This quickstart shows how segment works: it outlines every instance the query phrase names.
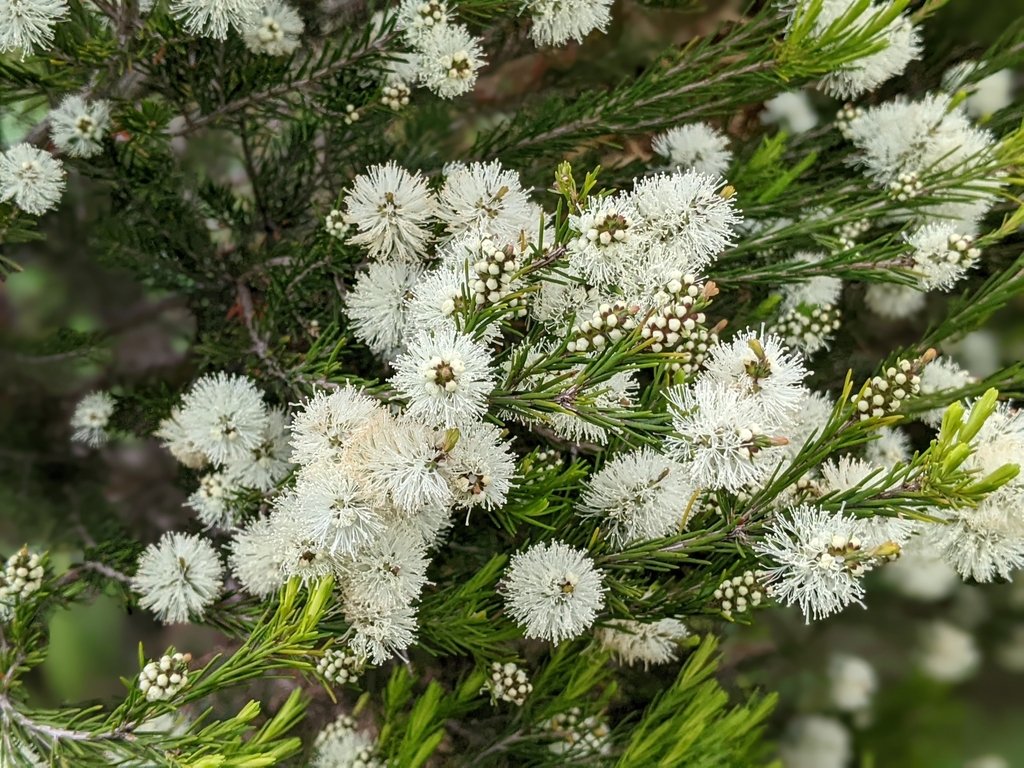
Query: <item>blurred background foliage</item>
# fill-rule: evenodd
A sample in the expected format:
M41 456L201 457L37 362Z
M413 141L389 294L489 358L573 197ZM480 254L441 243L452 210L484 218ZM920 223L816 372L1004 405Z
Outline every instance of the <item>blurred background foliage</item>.
M39 222L46 239L3 251L24 269L0 285L0 552L5 556L24 543L50 549L58 571L72 561L77 543L112 525L143 546L184 519L184 493L175 462L152 440L133 437L152 429L145 414L126 415L121 438L96 451L70 442L68 419L77 400L92 389L109 388L129 403L133 391L173 393L195 375L187 354L197 342L195 317L171 292L152 290L92 251L86 232L108 209L104 191L72 171L63 205ZM837 714L852 727L861 767L956 768L981 755L999 754L1012 766L1024 766L1024 585L958 586L947 598L931 603L912 602L876 578L864 611L855 609L807 627L795 611L761 611L753 625L695 625L696 632L717 631L725 637L721 680L735 689L771 689L782 694L773 721L777 737L796 713L830 713L827 671L833 653L853 653L871 662L881 682L870 712L855 718ZM50 622L50 655L31 680L37 706L111 699L121 695L120 677L137 672L137 646L189 648L197 658L214 652L226 642L215 631L199 627L161 627L145 612L131 612L123 593L111 592L92 602L55 613ZM695 2L688 16L660 11L656 3L619 2L612 34L555 53L514 59L483 77L474 97L489 105L500 104L504 96L537 90L568 61L588 60L596 81L609 82L645 61L667 44L710 33L719 21L739 16L739 0ZM927 59L907 71L911 82L947 62L977 55L1024 14L1024 0L951 0L925 26ZM917 670L921 629L937 617L971 631L983 659L974 676L954 686L929 679ZM977 376L1024 358L1024 301L1019 300L991 319L988 328L948 349ZM217 133L177 148L186 174L228 184L244 195L247 182L241 162ZM21 112L0 114L0 143L10 145L49 109L46 104L26 104ZM312 692L310 734L334 707L324 692ZM280 702L289 688L287 682L264 681L247 695ZM867 343L885 344L894 331L919 333L923 328L895 329L887 326L871 329ZM612 161L650 154L650 145L625 145ZM653 688L654 676L636 669L624 685ZM1022 658L1006 667L1014 636ZM835 104L822 98L818 109L826 120Z

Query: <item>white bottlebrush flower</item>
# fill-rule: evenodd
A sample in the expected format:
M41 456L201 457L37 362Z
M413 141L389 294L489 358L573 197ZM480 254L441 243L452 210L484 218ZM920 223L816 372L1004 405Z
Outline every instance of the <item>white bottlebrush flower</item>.
M870 488L880 488L886 473L881 467L872 464L864 460L845 456L837 460L829 459L821 465L821 486L823 493L842 493Z
M927 302L926 295L915 287L892 283L872 283L867 288L864 295L865 304L871 311L883 318L894 320L903 320L911 317L923 310Z
M354 287L346 297L346 311L352 321L355 336L375 353L387 359L394 357L400 350L409 327L404 312L405 302L423 272L420 266L401 262L375 262L369 264L366 270L358 276Z
M404 32L411 45L417 46L437 29L448 24L451 18L451 10L445 0L402 0L398 8L395 28Z
M700 273L723 249L732 244L735 235L734 226L740 221L732 197L722 188L719 178L691 171L650 176L637 182L630 198L644 224L641 237L637 238L638 255L646 263L637 265L653 273Z
M825 274L813 276L806 280L801 280L785 284L781 287L783 298L781 309L785 310L794 309L804 306L815 306L838 305L842 292L842 281L838 278ZM799 251L794 254L792 261L807 264L817 264L824 260L826 254L803 251Z
M194 445L216 463L225 463L245 460L250 452L261 445L269 420L267 409L261 394L250 378L218 372L200 377L184 396L177 417L180 424Z
M789 441L782 449L789 459L794 459L809 441L816 440L821 433L822 428L828 423L835 405L826 393L808 390L806 396L800 403L794 418L789 424L785 434Z
M454 164L446 167L446 180L440 192L438 216L445 222L451 235L488 233L498 241L517 242L523 232L529 236L539 229L541 221L522 186L517 172L503 168L498 160L487 163Z
M877 565L898 555L902 542L885 539L886 527L871 525L868 521L843 513L832 513L818 507L805 504L778 515L768 524L764 539L755 544L755 551L766 558L766 583L770 585L772 598L787 605L798 604L808 621L824 618L855 602L859 604L864 593L861 577Z
M474 37L464 25L447 23L433 28L419 39L419 82L442 98L450 99L473 90L478 72L485 64L479 38Z
M912 454L910 441L905 432L897 427L884 427L875 433L878 438L868 443L865 449L865 457L867 462L883 468L888 471L896 465L908 462Z
M328 459L304 467L296 482L295 501L303 522L315 543L326 547L332 555L351 554L384 532L385 524L371 494L348 472Z
M504 578L506 589L506 603L509 614L522 627L527 638L539 638L557 643L577 636L593 624L597 614L605 605L603 575L586 552L557 541L548 543L540 543L514 555Z
M573 0L569 2L562 0L525 0L525 8L529 12L532 22L530 33L531 39L539 46L555 46L562 45L571 39L580 42L591 32L596 29L605 32L610 20L610 10L614 0Z
M59 150L74 157L90 157L102 152L102 140L109 128L109 103L105 100L100 99L87 102L79 95L70 95L65 97L60 106L50 112L50 128L52 140Z
M359 606L345 605L345 618L351 624L352 634L348 641L350 647L356 654L369 659L372 663L380 665L404 651L415 642L418 626L415 610L409 606L402 606L386 612L366 612Z
M618 454L590 479L582 496L579 511L582 516L594 518L614 547L620 547L637 540L650 540L678 533L684 522L685 513L695 491L689 476L688 468L646 447L632 452Z
M280 568L285 580L298 576L304 584L310 584L337 573L340 563L328 546L311 527L296 491L287 491L275 499L274 508L270 516L270 534L275 540L280 559Z
M833 705L838 709L845 712L857 712L867 709L878 686L877 674L871 664L862 658L850 655L837 654L830 661L828 673L830 684L830 693Z
M1024 568L1024 532L1018 512L1011 514L989 497L976 508L959 510L955 515L949 515L947 523L924 526L922 533L928 547L933 549L964 578L971 578L980 582L990 582L997 577L1009 580L1017 570Z
M444 265L426 274L414 285L404 310L408 327L429 332L445 328L457 330L462 327L463 318L467 312L477 308L476 293L472 285L475 277L472 270L464 264L460 266ZM501 323L491 322L482 328L478 326L474 330L477 338L489 343L497 339L501 333ZM446 249L442 258L451 250Z
M0 0L0 55L13 51L22 51L22 57L36 53L36 49L47 50L52 44L54 35L53 28L56 23L67 15L69 10L67 0Z
M758 114L761 122L768 125L780 124L782 128L793 134L803 133L815 127L818 123L818 115L805 90L794 92L784 92L765 102L765 110Z
M291 461L304 465L315 463L323 459L337 460L351 435L385 413L379 402L350 386L329 392L321 389L303 403L292 419L290 440L292 449Z
M354 720L347 715L342 714L318 733L314 742L314 753L310 768L384 768L384 761L377 759L375 740L367 734L356 730Z
M515 460L506 441L502 439L501 430L493 424L481 422L460 430L460 436L448 458L446 472L450 478L456 506L470 509L479 506L489 510L503 506L513 482L515 471Z
M962 369L951 358L943 356L937 358L927 365L921 374L920 389L920 395L929 395L957 390L967 386L972 380L971 374L967 371ZM946 407L939 407L921 414L920 419L926 424L936 429L940 427Z
M29 214L40 215L55 207L59 201L65 187L65 175L61 161L54 158L47 152L38 149L25 142L12 147L0 157L0 201L13 200L14 204Z
M169 417L160 422L158 429L154 432L154 436L163 439L163 447L167 448L174 458L190 469L199 469L209 463L210 459L194 442L180 420L181 411L180 407L173 407Z
M288 459L289 455L289 439L290 435L287 411L279 406L267 409L268 420L262 434L262 441L242 458L228 461L226 467L228 476L232 482L245 487L265 491L273 489L291 470L292 466Z
M425 573L429 562L421 537L413 530L394 528L370 541L344 560L341 567L341 578L346 605L352 606L359 605L364 612L383 614L412 603L418 598L427 581Z
M217 552L207 540L197 535L167 532L158 544L150 545L140 557L133 583L134 590L141 594L139 605L153 611L160 620L167 624L188 622L190 618L200 618L219 595L223 585L223 567Z
M824 77L821 84L822 89L831 96L841 99L851 99L876 88L893 77L902 74L910 62L920 58L923 49L919 33L908 17L901 15L892 20L880 35L886 46L881 50L842 65ZM823 12L816 25L821 32L835 20L850 10L856 0L829 0L824 3ZM854 23L854 27L860 26L861 20L866 24L871 18L884 10L884 6L868 6L860 18Z
M398 357L394 363L395 373L391 380L395 386L409 401L406 414L431 426L446 429L463 427L479 420L487 410L487 396L494 387L495 376L489 351L469 337L450 328L443 328L431 334L422 332L408 344L408 352Z
M763 432L759 424L764 414L758 403L735 389L729 389L712 380L702 379L689 386L673 388L669 395L673 426L678 435L669 437L666 444L670 456L688 466L692 482L698 487L738 492L750 484L758 484L768 477L783 455L776 448L779 442Z
M926 627L922 634L919 661L920 670L927 676L940 682L949 683L959 683L970 677L976 670L980 663L981 655L972 634L947 622L938 620Z
M980 250L974 246L972 237L957 231L957 226L948 222L939 222L925 225L907 237L907 243L913 249L910 256L913 261L913 270L921 274L920 283L923 290L950 289L976 264L980 256Z
M109 437L107 430L108 425L115 408L115 400L109 392L100 391L88 394L77 404L69 425L75 430L71 440L82 442L94 447L98 446L106 442Z
M733 154L729 148L729 138L717 129L707 123L695 123L674 128L654 138L653 145L654 152L668 159L671 165L715 177L724 176L732 161Z
M674 661L678 658L679 641L687 637L689 633L686 627L675 618L665 618L658 621L648 623L630 620L613 620L596 630L595 635L604 649L612 651L620 663L632 666L637 662L642 662L646 670L651 664L662 664Z
M208 472L200 478L199 487L189 497L186 504L196 512L201 522L208 528L228 528L234 523L234 511L231 505L232 495L239 490L227 477L225 472Z
M883 575L888 583L903 596L922 602L935 602L948 598L962 581L958 574L928 542L923 535L914 535L902 549L900 558L883 569Z
M262 517L253 521L244 529L236 533L230 547L229 565L232 573L246 591L258 598L263 598L277 591L287 580L282 570L283 559L279 546L278 537L270 518Z
M779 751L784 768L849 768L853 756L852 741L848 730L837 719L816 715L808 715L797 718L788 726L786 736L781 745Z
M349 242L366 246L371 259L396 259L411 262L422 262L426 256L426 247L431 237L432 221L436 208L436 202L425 178L418 172L412 174L391 160L388 164L372 166L363 174L356 177L351 190L344 199L345 223L356 227L357 233L349 237Z
M965 462L965 469L978 471L983 476L999 469L1008 463L1024 467L1024 412L1005 403L1000 403L981 428L974 441L975 452ZM1018 505L1024 492L1024 480L1019 475L987 498L1002 507L1014 507ZM1024 533L1024 515L1016 514L1015 518L1021 525ZM965 416L970 417L973 405Z
M255 53L262 53L273 56L282 56L292 54L299 46L299 37L304 29L304 24L299 15L293 8L280 0L267 0L247 21L243 30L243 36L248 49Z
M630 241L635 237L639 216L628 196L620 195L604 198L590 197L579 213L569 214L569 227L580 234L567 243L568 260L571 268L589 282L601 284L621 284L630 269L628 255L629 249L636 244Z
M218 40L226 40L229 27L234 27L236 31L244 34L248 20L261 11L261 0L173 0L170 9L173 17L184 20L186 31L190 34L209 37Z
M704 362L705 373L701 375L723 387L735 390L756 403L762 415L758 420L763 426L787 426L794 418L795 412L807 394L802 381L808 374L800 357L790 353L781 338L762 329L761 333L750 330L740 333L730 341L713 346Z

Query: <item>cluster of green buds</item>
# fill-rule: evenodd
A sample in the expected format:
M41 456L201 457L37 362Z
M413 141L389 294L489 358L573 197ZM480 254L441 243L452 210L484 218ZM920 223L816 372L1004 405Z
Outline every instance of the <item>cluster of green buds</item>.
M851 122L864 114L863 108L847 102L837 113L836 118L836 124L842 136L848 140L852 139Z
M0 576L0 616L10 613L14 606L26 601L41 589L46 569L46 554L30 553L26 546L7 559L4 570Z
M473 291L475 304L479 307L495 305L513 291L510 286L513 277L520 269L516 246L510 245L498 248L489 235L484 235L479 241L472 244L472 250L477 260L472 264L471 287ZM515 317L525 317L527 310L524 298L515 298L508 302Z
M688 375L694 373L703 362L709 348L718 342L718 333L724 326L724 322L711 329L707 329L705 311L718 291L714 282L699 283L693 275L676 273L654 297L658 307L647 320L641 332L643 338L654 342L647 348L653 353L672 353L674 357L670 367L672 371L682 371Z
M851 396L861 420L880 417L897 410L906 399L920 393L920 376L925 366L936 358L935 349L929 349L921 357L914 360L901 359L885 370L883 376L874 376L859 393Z
M603 303L594 312L591 318L575 326L572 332L572 339L566 347L571 352L585 352L589 350L600 350L610 343L614 343L637 327L636 314L640 308L636 306L630 306L620 300L611 304Z
M140 673L138 686L149 701L169 700L188 684L188 667L192 655L175 652L162 656L159 660L148 662Z
M922 193L923 186L916 172L905 172L899 174L897 178L889 183L889 194L892 199L900 202L904 202Z
M325 649L317 664L317 673L322 679L331 684L340 685L356 682L365 667L365 661L346 645L343 645Z
M713 594L714 602L717 607L726 618L731 619L735 613L741 614L760 606L767 595L767 589L761 584L766 574L764 572L748 570L742 574L723 581Z

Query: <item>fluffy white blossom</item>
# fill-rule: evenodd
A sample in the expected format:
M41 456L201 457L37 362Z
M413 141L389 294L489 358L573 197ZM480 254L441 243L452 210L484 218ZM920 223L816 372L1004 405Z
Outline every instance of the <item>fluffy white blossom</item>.
M173 457L190 469L200 469L211 461L208 456L196 444L185 427L180 420L181 411L180 407L174 406L168 418L161 421L153 435L165 441L161 444L169 450Z
M225 472L208 472L200 478L199 487L189 497L186 504L196 511L201 522L208 528L214 527L221 528L230 527L234 521L234 511L231 504L233 494L240 490L227 477Z
M296 10L280 0L265 0L264 4L248 20L243 30L245 42L250 51L275 56L284 56L293 53L299 45L299 37L304 29L304 24Z
M396 372L391 380L395 386L409 401L407 412L410 417L418 419L431 426L442 428L459 428L479 420L487 409L487 396L493 388L495 380L491 356L487 349L468 336L449 328L443 328L431 333L422 332L409 343L407 352L396 359L394 366Z
M678 435L669 436L666 445L670 456L689 467L691 481L698 487L738 492L748 485L761 482L769 475L783 455L775 447L779 442L763 432L760 424L764 412L757 402L735 389L727 388L710 379L702 379L689 386L673 388L669 395L673 426Z
M55 207L59 201L65 187L65 175L61 161L54 158L47 152L38 149L25 142L12 147L0 156L0 201L13 200L14 204L29 214L40 215Z
M969 384L972 380L970 373L962 369L950 357L942 356L937 358L927 365L921 374L920 391L921 395L929 395L961 389ZM921 421L936 429L940 427L946 408L940 407L921 414Z
M459 438L449 455L446 470L450 478L456 505L470 509L480 506L486 509L503 507L515 474L515 461L508 444L502 438L500 428L488 423L477 423L461 430Z
M357 233L349 237L350 242L366 246L371 259L397 259L412 262L421 262L426 255L425 248L431 236L432 220L436 210L436 202L425 178L418 172L412 174L391 160L387 164L371 166L365 173L356 177L351 190L344 199L344 223L355 226Z
M922 633L921 646L918 660L921 671L930 678L945 683L959 683L971 676L980 664L981 654L971 633L947 622L938 620L927 626Z
M782 310L795 309L803 305L814 306L834 305L838 304L842 291L842 279L825 274L811 276L808 280L795 281L781 286L783 301L781 305ZM794 253L793 263L816 264L824 260L826 254L804 251Z
M711 176L716 177L724 176L732 161L733 154L729 148L729 140L727 136L709 124L703 123L696 123L677 127L655 137L652 145L655 152L669 160L670 164Z
M841 493L870 488L880 487L886 473L881 468L864 460L845 456L837 460L829 459L821 465L822 489L823 493Z
M634 243L639 216L628 196L617 195L612 197L602 198L590 197L579 213L572 213L569 217L570 227L581 234L567 244L569 266L588 281L601 284L622 283L630 268L628 255Z
M350 386L331 391L320 390L302 404L301 408L294 414L290 434L292 451L291 461L301 464L311 464L324 459L336 460L340 458L340 453L353 432L366 427L372 421L384 413L377 401Z
M646 670L651 664L662 664L674 661L678 658L679 641L688 636L689 632L681 622L673 618L666 618L653 622L642 622L630 620L613 620L596 630L595 635L604 649L612 651L620 662L632 666L637 662L642 662Z
M772 598L787 605L798 604L808 621L827 617L854 602L860 604L864 591L862 576L877 565L898 555L902 541L893 541L883 536L889 531L884 527L870 525L869 521L844 513L832 513L818 507L805 504L778 515L769 522L763 540L754 544L756 551L766 558L766 582L770 585Z
M871 283L867 288L864 295L865 304L870 310L881 317L893 320L903 320L915 315L923 309L927 302L926 295L915 287L893 283Z
M789 423L786 433L789 442L782 449L789 459L794 459L807 442L818 437L830 418L835 405L826 393L814 391L808 391L806 397L801 401L793 419Z
M261 0L173 0L169 9L176 18L184 20L187 32L191 34L210 37L217 40L226 40L229 27L233 27L237 31L244 34L248 20L261 12Z
M115 408L115 400L109 392L101 391L89 393L77 404L69 425L75 430L71 439L95 447L107 442L109 436L107 430L108 425Z
M314 583L330 575L337 573L340 566L339 557L332 553L328 544L316 530L312 530L297 491L291 490L283 493L274 500L274 508L270 516L269 535L275 540L280 564L280 570L285 580L298 576L304 584Z
M68 4L66 0L0 0L0 55L13 51L22 51L22 57L36 53L36 49L44 50L49 48L53 41L53 26L68 14Z
M261 394L247 377L219 373L206 375L197 380L182 399L177 421L196 448L217 463L241 462L247 460L251 452L262 444L269 420L268 413Z
M539 638L557 643L577 636L593 624L598 612L605 606L603 575L585 551L573 548L559 541L540 543L514 555L504 578L507 610L514 620L522 627L527 638Z
M529 236L540 227L541 219L522 186L517 172L503 168L497 160L487 163L453 164L446 167L446 180L440 192L438 216L446 223L450 233L454 236L466 233L478 234L485 231L499 241L516 242L524 231Z
M951 289L977 262L980 256L980 250L974 246L972 237L957 231L957 227L950 222L938 222L925 225L907 237L907 243L913 249L910 255L916 272L920 273L921 286L924 290Z
M898 559L883 570L883 575L888 583L903 596L923 602L935 602L948 598L962 581L959 575L928 542L923 535L915 535L904 546Z
M848 730L837 719L816 715L807 715L797 718L788 726L786 737L779 749L784 768L848 768L853 757L852 740Z
M261 442L242 458L229 460L226 465L227 476L238 485L263 491L269 491L290 472L292 466L288 459L290 434L287 411L280 407L267 408L267 422L262 434Z
M223 567L217 552L209 542L200 536L169 532L164 534L159 543L148 547L140 557L133 583L134 590L140 594L139 604L155 613L160 620L167 624L188 622L190 618L200 618L219 595L223 585Z
M53 141L59 150L75 157L90 157L102 152L102 140L109 128L109 103L105 100L99 99L87 102L80 96L76 94L66 96L59 107L50 112L50 130Z
M375 740L366 733L355 730L355 721L347 715L342 714L318 733L314 742L314 753L310 768L384 768L384 762L377 757Z
M351 554L371 541L385 530L385 524L373 497L355 477L328 459L304 467L297 480L295 491L295 502L304 524L314 542L327 548L331 554Z
M610 10L614 0L535 0L526 0L525 4L532 20L530 35L533 41L539 46L559 46L571 39L580 42L595 29L605 32L610 19Z
M365 271L360 273L353 288L346 297L346 310L351 319L356 338L365 344L375 353L389 359L399 353L408 329L404 310L405 302L422 273L422 268L417 265L392 261L370 263Z
M988 583L996 578L1011 579L1015 571L1024 568L1024 530L1017 509L1007 510L990 498L979 504L977 508L960 510L947 514L947 523L927 526L922 531L928 546L938 552L961 576Z
M266 597L279 589L287 581L282 569L283 558L278 545L278 538L270 518L262 517L254 520L244 529L236 533L231 545L229 563L232 573L249 593L259 598Z
M474 37L464 25L448 23L433 28L419 40L418 79L428 88L440 97L448 99L471 91L475 85L478 72L485 64L479 38Z
M758 114L761 122L768 125L779 124L790 133L796 134L803 133L815 127L818 123L818 115L805 90L794 92L784 92L765 102L765 110Z
M352 635L349 640L350 647L359 655L369 659L375 664L382 664L405 650L415 642L418 625L414 608L407 606L402 606L386 612L365 612L360 608L346 607L346 619L351 623Z
M868 463L890 470L897 464L906 463L910 458L912 453L910 441L905 432L897 427L884 427L876 432L877 439L868 443L865 449L865 458ZM931 364L925 368L926 372Z
M402 0L397 10L396 28L403 31L406 37L412 45L418 45L437 29L448 24L451 17L451 11L445 0Z
M862 658L850 655L837 654L830 661L828 673L830 684L830 692L833 705L838 709L845 712L856 712L864 710L870 706L872 698L878 687L877 675L871 664Z
M410 604L417 599L427 581L425 573L429 563L421 538L415 532L399 529L392 529L366 543L350 557L345 559L341 567L343 589L346 605L359 605L364 612L384 614Z
M579 510L582 515L594 518L614 546L620 547L637 540L648 540L670 535L679 531L684 522L685 511L695 492L686 467L646 447L626 453L620 453L604 465L600 471L591 477L582 496Z

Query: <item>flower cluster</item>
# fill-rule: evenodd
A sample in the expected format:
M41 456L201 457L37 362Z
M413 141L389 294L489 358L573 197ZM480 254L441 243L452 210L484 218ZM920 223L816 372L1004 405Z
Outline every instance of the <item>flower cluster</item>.
M170 700L188 684L188 666L191 660L191 655L174 652L163 656L157 661L152 661L146 664L139 676L138 686L148 701Z
M376 741L364 732L356 730L356 724L352 717L342 713L317 734L314 744L314 755L310 768L384 768L386 762L378 756Z
M101 445L109 439L107 428L116 405L113 396L107 392L94 392L85 396L77 405L71 419L70 425L75 431L71 439L94 447Z
M356 682L364 667L366 661L357 656L347 645L336 648L327 648L317 662L317 674L327 682L332 684L339 685Z
M491 666L490 675L481 692L489 692L492 704L502 701L509 702L521 707L533 689L525 671L515 663L511 662L504 663L494 662Z
M7 620L16 606L28 600L41 589L46 569L46 556L31 552L24 546L16 553L8 558L0 578L0 619Z

